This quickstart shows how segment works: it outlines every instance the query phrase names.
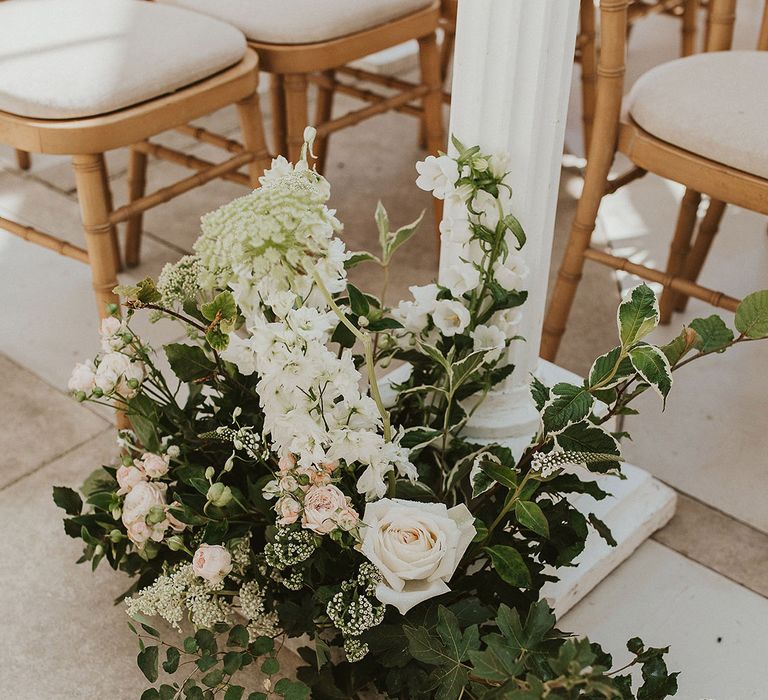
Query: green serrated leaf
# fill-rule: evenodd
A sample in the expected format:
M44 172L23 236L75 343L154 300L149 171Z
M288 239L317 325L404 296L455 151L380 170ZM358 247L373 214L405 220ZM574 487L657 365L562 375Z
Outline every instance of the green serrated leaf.
M364 294L352 284L347 284L347 292L349 296L350 305L350 309L352 313L358 316L367 316L370 309L369 302Z
M55 504L62 509L69 515L76 516L81 514L83 505L82 499L79 494L69 487L53 486L53 499Z
M679 335L673 339L670 343L660 347L668 359L671 366L675 365L693 348L700 342L700 337L694 329L689 327L684 327Z
M706 352L716 351L725 347L733 340L734 336L732 331L718 315L712 315L706 318L702 318L694 319L689 325L694 330L698 337L694 340L694 345L699 351Z
M748 295L742 300L737 309L735 319L735 324L738 331L749 338L756 339L768 337L768 290L761 290Z
M553 387L550 402L545 406L542 417L545 426L549 431L556 432L563 429L569 425L580 421L587 416L594 402L593 396L583 387L565 383L558 383Z
M504 545L495 545L483 549L490 557L493 568L500 577L503 580L513 586L520 588L528 588L531 584L531 575L521 555L515 548Z
M630 351L629 356L633 366L641 377L661 396L664 403L672 385L672 375L669 361L664 353L653 345L640 345Z
M590 388L599 387L602 389L608 389L614 387L627 378L626 365L620 361L622 347L616 347L595 359L589 373L589 384Z
M535 502L529 501L517 501L515 504L515 515L518 522L523 526L544 537L549 538L549 526L546 517L541 509Z
M209 321L227 321L234 322L237 317L237 306L233 294L228 291L222 291L210 302L201 305L200 310L203 316Z
M659 319L658 303L655 294L648 285L642 284L633 288L619 306L617 314L617 321L622 347L626 348L645 337L658 325Z
M209 359L202 348L197 346L175 343L166 345L164 349L171 368L177 378L184 382L191 382L200 380L211 375L216 369L215 363Z

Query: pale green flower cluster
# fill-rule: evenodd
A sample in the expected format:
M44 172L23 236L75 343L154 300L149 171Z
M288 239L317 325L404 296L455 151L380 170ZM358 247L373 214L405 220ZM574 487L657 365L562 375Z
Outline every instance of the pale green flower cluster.
M199 258L187 255L175 263L167 263L163 268L158 278L157 289L161 296L161 305L167 307L174 307L177 303L182 304L186 301L196 299L201 290L200 280L204 270Z
M174 569L167 574L159 576L154 583L140 591L134 596L126 600L128 615L133 616L137 613L148 616L160 616L180 632L180 624L186 611L195 626L203 628L212 628L216 623L228 620L231 614L231 605L216 594L223 589L223 582L212 583L195 575L191 563Z
M251 641L260 636L274 637L279 633L278 616L276 612L267 612L265 608L265 596L260 586L254 579L245 583L241 588L239 593L240 613L249 620L248 629Z
M332 241L334 233L342 226L326 204L331 192L327 181L301 161L295 167L281 157L274 160L272 168L261 179L262 187L219 208L201 218L202 235L195 244L195 250L207 272L207 287L231 288L239 305L247 315L262 305L293 308L297 296L303 300L311 291L311 269L317 269L329 288L339 292L343 289L344 275L343 264L347 254L341 241Z

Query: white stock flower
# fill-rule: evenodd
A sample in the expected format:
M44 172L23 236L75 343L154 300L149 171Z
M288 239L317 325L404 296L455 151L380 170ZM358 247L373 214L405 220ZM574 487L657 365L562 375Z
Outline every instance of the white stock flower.
M90 394L96 385L95 382L95 367L90 359L83 363L77 363L74 368L68 382L68 389L73 392L82 392L86 394Z
M469 311L461 302L450 300L441 300L436 303L432 316L433 322L443 335L447 337L462 333L471 320Z
M363 521L361 552L381 573L384 579L377 587L376 596L382 603L393 605L403 614L419 603L450 591L447 583L453 575L463 555L476 533L473 516L464 503L449 509L444 504L417 502L399 499L383 499L366 505Z
M505 260L497 260L493 268L493 273L496 280L505 290L521 290L524 280L528 277L529 269L524 259L521 255L509 254Z
M240 373L245 376L253 374L256 370L256 358L251 339L245 339L239 336L235 331L229 334L229 342L227 346L220 354L222 359L235 365Z
M458 297L477 287L480 281L480 271L472 264L459 261L442 271L441 276L441 284L449 289L454 296Z
M474 342L473 350L478 351L485 351L484 362L489 364L494 362L500 358L506 346L506 336L496 325L478 325L470 334Z
M218 545L201 544L195 552L193 558L192 568L195 575L204 579L210 583L217 584L221 582L232 570L232 558L230 553L225 547Z
M436 199L444 199L454 191L455 184L459 177L458 167L455 160L446 155L438 156L429 155L425 160L416 163L416 169L419 175L416 181L417 186L426 191L431 191Z

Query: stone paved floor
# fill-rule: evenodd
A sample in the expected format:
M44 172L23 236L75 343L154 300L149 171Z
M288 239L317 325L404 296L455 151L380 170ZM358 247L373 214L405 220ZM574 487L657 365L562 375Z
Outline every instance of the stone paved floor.
M81 406L66 398L64 389L72 364L96 350L94 311L87 268L0 232L0 454L0 609L2 613L0 697L11 700L136 699L143 684L131 660L136 650L121 609L110 604L125 584L105 568L95 573L75 564L79 545L64 536L50 493L51 484L77 485L97 463L111 459L115 451L109 414ZM679 698L764 699L765 621L768 615L768 513L764 505L768 476L768 439L765 434L768 355L761 347L695 365L678 380L664 417L652 401L627 426L636 438L626 449L632 460L678 490L681 499L674 519L562 620L565 628L592 634L620 656L624 640L637 631L653 644L673 643L672 666L684 669ZM328 175L350 249L375 245L372 211L380 197L396 223L409 222L424 208L431 217L431 199L413 186L413 162L421 157L413 122L402 116L385 116L334 137ZM18 172L9 149L0 149L0 213L80 242L81 235L72 175L66 160L35 155L30 173ZM637 258L663 262L680 190L650 176L610 198L601 216L600 235L612 247L630 250ZM216 182L152 211L147 217L143 265L122 277L127 281L158 272L162 264L188 251L196 236L198 216L243 192L236 185ZM587 268L559 361L570 370L585 372L592 358L614 344L614 315L620 288L632 282L593 265ZM768 245L764 218L730 209L703 277L714 286L738 293L768 286ZM424 283L436 275L436 261L430 222L426 222L411 254L400 257L393 276L392 300L403 296L409 284ZM659 17L634 30L631 57L635 69L674 54L675 27ZM581 182L577 168L563 170L553 265L558 265ZM114 152L108 158L117 203L125 200L126 153ZM152 162L149 187L163 186L182 172L176 166ZM163 141L205 158L211 149L172 133ZM203 121L222 132L236 132L234 113L227 110ZM575 105L569 118L568 145L578 152L578 110ZM149 339L157 346L174 338L165 329L144 324ZM705 306L693 303L685 318L711 313ZM360 277L360 285L377 291L377 279ZM745 42L749 27L740 23L738 38ZM754 11L756 0L744 0Z

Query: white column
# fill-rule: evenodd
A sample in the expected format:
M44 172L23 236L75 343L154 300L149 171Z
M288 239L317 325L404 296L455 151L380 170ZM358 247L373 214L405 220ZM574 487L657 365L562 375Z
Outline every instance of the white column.
M510 360L516 366L511 378L489 395L473 416L465 431L472 437L526 443L538 426L538 419L528 388L530 376L536 369L546 295L568 101L576 36L579 0L460 0L459 5L453 75L450 132L467 146L478 145L486 152L503 151L511 155L512 212L520 221L528 237L522 252L531 271L527 280L528 300L522 308L523 317L519 332L527 341L513 343ZM449 244L444 244L440 262L441 269L456 259L457 251ZM450 207L446 207L446 217L451 215Z

